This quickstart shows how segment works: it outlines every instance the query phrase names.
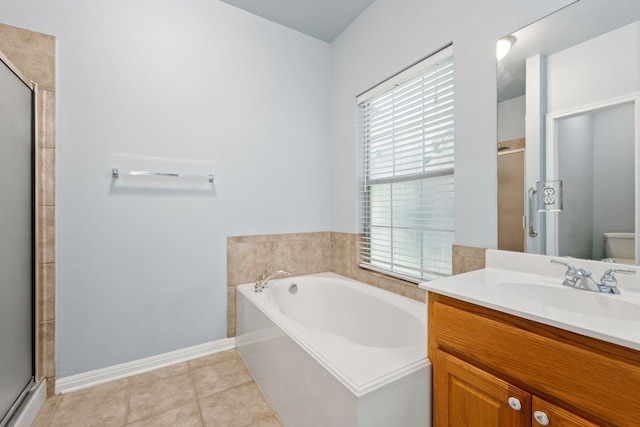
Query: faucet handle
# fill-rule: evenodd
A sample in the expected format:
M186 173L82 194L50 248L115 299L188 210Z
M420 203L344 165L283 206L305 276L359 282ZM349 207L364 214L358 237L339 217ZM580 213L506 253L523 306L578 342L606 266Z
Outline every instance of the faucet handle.
M600 280L601 282L599 286L600 291L602 292L614 294L621 294L617 287L617 280L613 273L631 274L635 274L637 270L633 269L607 269L603 275Z
M562 284L565 286L578 288L583 289L595 290L596 285L591 276L591 272L589 272L581 268L577 269L571 264L563 261L557 260L551 260L551 263L562 265L567 267L567 271L565 273L565 279Z
M578 271L572 264L559 260L552 259L550 262L554 264L562 265L566 267L567 267L567 271L565 274L569 275L574 276Z
M636 269L607 269L601 279L601 284L609 286L617 286L617 280L614 275L614 273L629 274L636 274Z
M260 278L256 279L254 288L255 290L255 292L261 292L267 273L267 271L263 272Z
M635 275L636 274L636 270L634 269L611 269L613 270L612 273L616 273L629 274Z
M587 277L591 275L591 272L587 271L582 268L580 268L576 269L572 264L568 263L558 260L552 260L549 262L556 264L563 265L567 267L567 272L566 270L565 275L573 277L582 278Z

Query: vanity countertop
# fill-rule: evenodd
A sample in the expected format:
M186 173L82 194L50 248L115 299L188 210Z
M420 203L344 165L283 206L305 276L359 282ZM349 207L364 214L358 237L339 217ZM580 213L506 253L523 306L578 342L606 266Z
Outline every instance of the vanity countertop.
M550 263L551 258L573 263L574 267L588 269L596 280L609 268L634 268L596 261L552 257L493 250L487 250L487 268L419 284L422 289L527 319L640 351L640 275L617 275L621 295L598 293L563 286L565 268Z

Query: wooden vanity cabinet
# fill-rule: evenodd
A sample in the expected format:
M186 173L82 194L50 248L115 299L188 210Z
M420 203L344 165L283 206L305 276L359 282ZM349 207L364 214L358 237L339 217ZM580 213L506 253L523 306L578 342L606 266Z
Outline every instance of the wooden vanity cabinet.
M433 427L455 426L510 427L547 425L557 427L640 426L640 353L632 350L433 293L429 293L429 354L433 367Z

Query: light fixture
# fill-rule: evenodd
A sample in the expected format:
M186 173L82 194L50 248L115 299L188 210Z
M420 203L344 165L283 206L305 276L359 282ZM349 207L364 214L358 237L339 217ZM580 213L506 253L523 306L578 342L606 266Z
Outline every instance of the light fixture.
M509 51L516 41L516 37L512 35L509 35L497 41L496 50L497 60L499 61L505 57Z

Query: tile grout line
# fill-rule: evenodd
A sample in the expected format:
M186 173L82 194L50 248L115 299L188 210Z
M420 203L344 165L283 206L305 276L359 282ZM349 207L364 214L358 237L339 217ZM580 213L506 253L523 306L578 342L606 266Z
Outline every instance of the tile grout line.
M251 377L251 381L247 381L247 382L240 385L238 387L245 384L253 383L258 389L262 396L262 397L267 404L271 413L271 414L259 419L258 421L262 421L267 419L271 417L275 417L282 426L282 424L280 420L272 406L272 405L266 398L265 394L253 375L253 374L246 364L244 360L241 356L239 352L237 352L240 359L245 368L249 373ZM244 427L248 427L255 423L251 423Z
M132 386L132 382L130 378L127 378L128 389L127 394L125 405L126 405L125 415L124 426L126 427L129 423L128 421L131 407L130 400L131 400Z
M154 384L161 381L169 380L169 379L186 375L193 386L193 380L190 374L190 369L187 361L181 362L158 369L159 370L184 363L186 364L187 368L187 373L174 373L170 375L158 378L156 378L147 385ZM167 409L161 412L157 413L152 413L145 417L139 419L133 420L126 425L143 422L162 415L185 406L188 406L188 404L182 405L175 403ZM129 376L130 392L130 397L133 392L134 387L132 379L138 377L143 376L148 373L144 373L130 377ZM130 411L130 404L127 410ZM131 401L129 398L129 403Z
M200 403L200 401L197 390L195 385L193 369L189 363L187 362L188 373L194 393L196 406L197 406L199 418L203 427L205 426L202 410Z
M53 421L55 418L63 401L64 397L64 395L59 395L59 399L57 399L57 400L54 411L52 411L52 414L50 418L47 423L47 427L49 427L53 425Z
M56 401L54 407L51 412L51 416L47 419L44 427L48 427L51 425L51 421L52 421L54 417L58 407L62 399L62 396L60 396Z

